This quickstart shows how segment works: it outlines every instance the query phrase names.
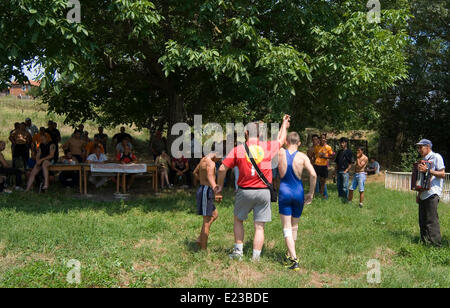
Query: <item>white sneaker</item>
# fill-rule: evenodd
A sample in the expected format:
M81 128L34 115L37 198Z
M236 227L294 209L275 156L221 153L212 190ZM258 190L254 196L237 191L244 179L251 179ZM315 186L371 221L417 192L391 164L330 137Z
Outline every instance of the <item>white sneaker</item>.
M15 189L15 191L19 192L23 192L24 190L22 187L18 186L16 186Z
M228 255L230 259L235 259L241 261L242 261L243 257L243 252L235 248L234 248L232 253Z

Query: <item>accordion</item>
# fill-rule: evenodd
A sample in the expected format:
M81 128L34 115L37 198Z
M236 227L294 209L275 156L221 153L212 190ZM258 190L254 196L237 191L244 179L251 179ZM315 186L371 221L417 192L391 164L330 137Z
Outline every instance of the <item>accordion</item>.
M420 191L429 190L431 186L431 180L432 176L431 174L432 162L422 160L417 162L413 165L413 169L411 183L411 190ZM419 169L419 165L423 163L426 165L428 171L424 172L420 172Z

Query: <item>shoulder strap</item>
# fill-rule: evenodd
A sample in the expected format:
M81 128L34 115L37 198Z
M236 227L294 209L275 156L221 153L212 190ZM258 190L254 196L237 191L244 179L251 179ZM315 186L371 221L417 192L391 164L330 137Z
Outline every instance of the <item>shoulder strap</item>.
M252 164L258 175L265 185L269 187L272 187L272 184L269 183L267 179L261 171L257 165L256 162L253 157L252 157L247 144L245 141L244 145L246 152Z

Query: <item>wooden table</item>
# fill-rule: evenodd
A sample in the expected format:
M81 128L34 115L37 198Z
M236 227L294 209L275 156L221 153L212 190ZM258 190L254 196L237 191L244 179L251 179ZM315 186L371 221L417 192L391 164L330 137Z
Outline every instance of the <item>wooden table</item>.
M122 191L125 195L127 191L126 186L126 176L129 175L133 175L129 173L117 173L116 182L116 192L120 194L120 186L122 186ZM158 192L158 170L157 166L153 165L147 165L147 173L148 173L152 174L153 180L153 188L155 192ZM84 194L87 195L87 173L91 171L91 169L90 164L82 164L83 168L84 186ZM120 181L120 175L122 175L122 181ZM122 182L122 185L120 185L120 182Z
M55 164L50 166L49 166L48 170L50 171L57 172L69 171L70 172L78 172L79 174L79 180L80 194L83 194L83 186L82 177L83 165L78 164L76 165L69 165L59 164Z

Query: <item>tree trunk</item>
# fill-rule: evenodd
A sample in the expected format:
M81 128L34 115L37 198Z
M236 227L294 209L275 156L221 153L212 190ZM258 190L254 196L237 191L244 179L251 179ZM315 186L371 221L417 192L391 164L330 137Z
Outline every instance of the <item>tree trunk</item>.
M174 91L169 94L169 124L168 129L167 146L170 153L170 151L173 141L179 136L172 136L171 133L172 126L176 124L176 123L185 122L184 113L184 102L182 98Z

